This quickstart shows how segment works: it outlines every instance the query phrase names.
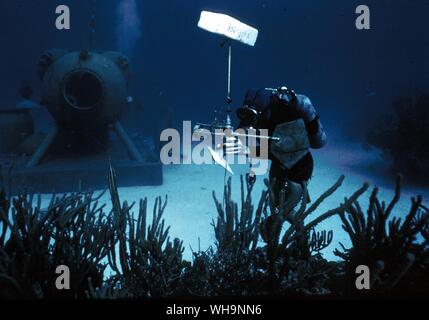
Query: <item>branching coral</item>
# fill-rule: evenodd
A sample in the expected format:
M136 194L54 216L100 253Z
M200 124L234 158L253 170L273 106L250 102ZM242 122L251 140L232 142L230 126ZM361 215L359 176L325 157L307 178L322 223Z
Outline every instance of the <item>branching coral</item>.
M310 237L309 240L310 253L313 254L314 252L319 253L323 250L327 248L332 242L333 238L333 232L332 230L328 231L324 230L320 232L317 231L313 229Z
M228 250L232 250L237 254L244 250L256 249L259 237L259 226L267 192L263 191L257 208L255 214L251 196L254 185L254 180L249 179L249 176L246 176L246 190L244 186L243 175L241 178L241 208L239 213L237 202L236 204L232 199L231 193L232 189L231 184L231 179L229 179L225 187L225 202L224 204L218 200L214 191L213 196L216 206L218 214L217 224L213 223L215 233L217 242L218 251Z
M285 262L280 269L277 263L278 259L293 259L296 261L308 261L311 256L311 241L309 241L309 232L321 222L336 214L340 214L348 209L369 187L366 183L348 199L338 207L330 210L320 215L309 222L305 220L317 210L321 203L338 190L344 180L344 175L329 189L323 194L307 209L308 198L307 191L305 186L301 203L295 208L290 205L285 199L285 192L282 191L280 197L280 206L275 206L273 201L274 195L270 192L269 202L270 212L270 216L265 210L265 218L261 224L261 232L263 240L267 243L267 251L269 263L269 272L274 282L278 282L288 275L290 269ZM286 229L280 241L282 230L286 224Z
M216 239L216 249L211 248L205 252L194 253L193 265L185 269L184 286L189 294L201 296L240 295L263 294L263 269L258 268L264 259L262 250L258 248L259 240L259 225L267 192L263 191L256 211L252 202L252 193L255 181L246 176L241 178L241 207L232 198L232 186L230 178L224 188L224 201L219 201L213 191L213 196L218 214L217 221L212 223Z
M427 231L429 220L429 214L427 210L419 214L419 209L422 205L422 197L413 198L410 210L403 220L396 217L389 219L395 206L400 199L401 189L401 178L400 175L397 179L395 194L391 202L387 205L378 199L378 188L374 189L370 198L368 209L365 214L358 201L344 212L340 214L344 229L349 235L353 246L347 250L342 244L342 251L336 249L335 254L346 261L346 271L350 281L354 280L356 267L360 265L367 265L373 272L371 281L372 287L372 292L392 290L410 270L418 258L422 257L425 245L417 241L418 233ZM349 288L354 288L349 282Z
M1 187L0 198L0 223L1 227L0 246L0 296L9 296L25 298L83 298L88 287L87 278L91 276L94 286L98 286L102 283L104 268L101 262L107 254L107 247L114 244L115 238L111 222L103 213L103 206L98 206L97 199L91 194L75 194L58 197L53 196L47 209L42 211L40 195L36 200L33 196L22 195L12 199L7 199L4 191ZM55 271L59 265L67 265L73 275L71 279L71 290L59 291L55 285L56 276Z
M164 202L159 196L156 200L153 210L152 224L147 225L147 199L140 200L139 212L137 218L132 211L133 205L129 206L126 201L121 207L118 190L116 186L116 176L112 167L110 165L109 180L109 185L113 206L113 212L116 223L115 228L118 235L119 243L117 247L110 247L109 256L109 264L116 273L116 278L120 279L120 286L135 298L167 296L172 295L177 287L183 267L182 255L184 250L182 242L178 238L170 242L169 233L169 227L165 228L165 223L162 217L167 204L167 197Z
M307 223L306 219L317 210L321 203L335 192L343 184L344 177L340 178L336 183L307 209L307 193L304 189L304 195L297 210L286 201L284 190L280 196L280 207L274 204L273 188L266 182L269 190L263 191L257 209L252 206L251 195L253 183L247 176L246 181L246 195L242 177L241 182L242 192L241 211L238 206L231 198L231 181L225 186L225 201L224 205L214 197L218 213L218 223L214 225L218 250L215 261L221 261L221 272L217 271L218 277L223 278L227 275L232 275L225 282L231 287L229 291L234 292L233 286L242 283L246 283L249 290L249 276L259 284L258 290L270 292L281 290L295 282L299 286L304 284L303 277L311 278L322 275L328 270L320 266L324 264L320 259L312 257L312 251L320 251L332 241L332 233L317 233L310 239L310 233L319 223L332 216L343 212L349 208L357 198L367 190L368 185L366 184L338 207L322 214ZM266 243L265 249L257 247L260 238Z
M192 296L321 295L331 293L342 294L349 293L345 287L336 287L335 279L353 289L356 265L368 265L371 270L371 284L375 292L392 292L397 289L427 293L429 266L429 214L420 197L414 198L408 215L403 219L389 217L400 197L401 183L398 177L395 196L388 205L378 200L378 188L373 190L366 213L357 200L369 187L365 184L336 208L315 215L322 202L336 192L344 182L344 176L309 206L306 189L299 204L294 207L288 203L284 192L280 193L279 205L274 204L272 187L266 180L267 190L263 190L256 207L251 200L255 181L246 176L241 178L241 203L233 201L231 180L226 184L222 203L213 193L218 216L213 225L217 245L205 251L195 252L193 262L183 261L183 244L178 238L171 241L163 217L168 199L156 198L151 217L148 222L148 200L140 200L138 214L133 213L134 204L121 203L114 170L110 165L109 176L109 187L113 209L106 214L104 205L98 205L99 198L90 193L53 196L47 208L43 209L41 197L23 195L9 198L0 187L0 297L43 298L85 298L100 299ZM342 263L326 261L320 253L332 243L333 231L316 231L317 224L335 215L339 215L351 239L352 247L334 252L343 259ZM57 291L55 268L60 265L68 265L71 275L71 290ZM106 266L114 273L106 280Z

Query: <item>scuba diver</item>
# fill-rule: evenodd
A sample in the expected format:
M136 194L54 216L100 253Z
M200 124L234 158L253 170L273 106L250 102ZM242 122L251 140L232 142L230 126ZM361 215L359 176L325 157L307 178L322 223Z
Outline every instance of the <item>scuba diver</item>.
M243 106L237 110L237 115L240 120L239 129L267 129L270 136L278 137L280 141L271 141L268 150L268 158L271 162L269 178L275 197L274 201L275 205L279 205L280 191L285 190L285 201L295 207L302 197L304 188L312 177L313 167L313 158L310 152L310 148L317 149L321 148L327 143L327 138L315 108L307 96L298 94L286 87L281 87L277 89L251 89L246 92ZM251 154L248 147L243 145L239 139L229 140L224 145L226 154Z

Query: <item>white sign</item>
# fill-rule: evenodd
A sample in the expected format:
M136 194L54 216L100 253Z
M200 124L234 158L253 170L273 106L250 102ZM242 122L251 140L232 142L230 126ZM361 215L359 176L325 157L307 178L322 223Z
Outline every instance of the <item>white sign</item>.
M258 30L241 22L238 20L227 15L205 11L203 11L199 20L198 27L207 31L218 34L223 35L229 38L251 46L255 45L258 35Z

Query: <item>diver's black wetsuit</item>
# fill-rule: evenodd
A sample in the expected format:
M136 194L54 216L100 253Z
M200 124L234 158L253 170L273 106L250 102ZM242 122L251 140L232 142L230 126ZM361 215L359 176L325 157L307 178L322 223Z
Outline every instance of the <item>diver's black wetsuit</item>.
M286 122L292 122L299 119L303 119L309 140L311 148L322 148L326 143L326 137L319 119L311 102L305 95L295 95L292 90L290 95L282 95L271 90L259 89L257 90L249 90L246 94L244 105L250 108L257 111L257 116L251 117L246 116L246 112L237 112L240 119L240 128L251 127L258 129L268 129L269 135L273 135L275 128L279 125ZM275 178L274 192L277 193L285 187L287 181L291 181L301 185L308 182L312 175L313 171L313 158L309 150L297 160L295 164L289 168L282 163L271 151L271 146L269 152L269 158L272 162L269 175L272 182Z

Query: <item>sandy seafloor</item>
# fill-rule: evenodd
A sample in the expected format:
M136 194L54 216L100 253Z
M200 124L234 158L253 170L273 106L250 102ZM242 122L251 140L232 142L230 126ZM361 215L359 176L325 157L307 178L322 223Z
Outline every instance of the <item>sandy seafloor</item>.
M156 197L168 195L168 203L164 215L167 224L171 227L169 236L179 238L184 241L186 259L192 259L192 251L203 250L215 245L214 231L211 222L218 216L212 196L212 190L216 191L218 199L222 199L224 182L224 169L217 165L173 165L164 167L164 182L162 186L154 187L139 187L119 188L121 200L131 203L145 197L148 197L148 214L152 215L152 208ZM370 193L375 185L380 188L380 200L390 201L394 193L395 175L388 172L388 165L382 158L379 151L373 150L365 150L359 145L345 145L332 143L323 149L312 151L315 159L315 166L313 176L309 186L310 195L313 201L336 182L343 173L346 178L341 188L332 196L323 202L319 208L309 219L321 214L328 210L336 207L366 182L370 183L370 190L359 199L362 206L366 210ZM332 260L338 259L333 253L334 249L339 247L339 242L343 243L347 248L350 242L347 233L343 230L339 217L335 216L318 225L317 230L333 230L333 243L322 252L325 258ZM426 202L429 198L429 188L419 187L409 184L404 180L402 196L393 213L394 216L405 216L408 212L411 205L411 197L421 194ZM233 198L240 204L240 174L244 174L249 170L247 165L233 165ZM257 206L261 192L264 187L263 177L259 177L253 192L254 205ZM110 196L107 192L101 199L101 203L106 202L110 208Z

